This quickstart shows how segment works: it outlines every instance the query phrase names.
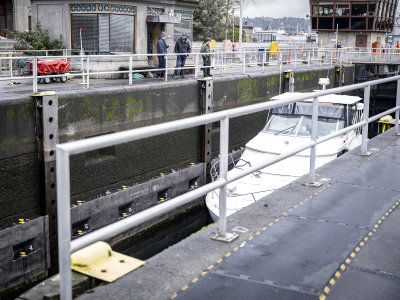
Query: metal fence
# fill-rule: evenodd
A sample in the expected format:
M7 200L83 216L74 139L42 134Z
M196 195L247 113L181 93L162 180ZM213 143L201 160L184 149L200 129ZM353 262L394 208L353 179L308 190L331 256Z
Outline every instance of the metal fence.
M226 198L227 184L296 154L307 149L311 148L309 181L310 185L315 184L315 172L316 146L319 144L358 128L362 128L362 136L361 155L368 155L368 124L387 114L395 112L395 134L399 135L400 85L400 76L388 78L295 96L288 99L267 102L213 113L161 124L140 128L58 145L56 152L57 195L58 199L57 208L60 282L61 300L72 299L70 254L99 240L106 240L143 223L150 219L161 215L201 197L216 189L220 189L219 222L218 235L223 238L227 236ZM117 145L180 130L207 124L220 121L220 176L217 180L165 202L80 237L71 241L70 182L70 156L101 148ZM238 174L231 178L227 178L229 159L228 149L229 143L229 123L232 118L271 109L313 97L312 136L310 142L289 152L280 155L273 159L269 159ZM341 93L350 91L364 88L364 116L362 121L332 134L318 138L318 97L335 93ZM376 116L369 117L370 93L371 86L387 83L397 81L397 95L395 107Z
M12 83L19 80L32 81L32 90L35 94L38 90L38 84L40 80L47 82L53 81L60 77L75 76L84 78L83 88L90 88L90 79L106 76L113 76L128 77L127 85L133 84L132 74L165 71L165 76L163 80L167 81L171 78L171 74L175 69L176 54L165 54L166 68L160 69L149 66L147 62L149 54L125 54L123 55L73 55L51 56L11 56L5 57L0 55L1 76L0 81L8 81ZM295 69L301 66L311 67L313 65L330 65L350 63L355 62L400 63L400 49L371 49L367 50L341 49L302 48L290 49L282 49L277 52L273 52L260 48L256 48L247 51L237 52L214 52L210 53L212 60L212 72L221 76L232 74L239 74L262 73L274 68L282 71L283 65ZM59 59L71 62L75 69L69 74L38 74L37 69L38 60ZM203 67L202 52L191 53L184 69L193 72L196 79L200 76ZM97 71L97 61L103 59L118 60L118 65L125 68L112 71ZM29 65L22 72L18 65L22 59ZM155 53L150 56L160 56ZM145 61L146 66L142 66ZM138 70L137 65L141 66Z

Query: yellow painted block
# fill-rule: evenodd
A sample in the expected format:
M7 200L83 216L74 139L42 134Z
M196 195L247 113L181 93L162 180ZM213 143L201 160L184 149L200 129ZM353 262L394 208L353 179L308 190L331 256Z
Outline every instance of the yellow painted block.
M346 267L343 263L340 267L341 270L344 271L346 270Z
M334 286L336 282L333 278L328 282L333 286Z
M351 262L351 259L348 258L344 261L348 264L352 263Z
M231 253L229 251L226 255L225 253L225 257L230 257L231 255Z
M324 289L324 291L327 295L328 293L329 295L330 289L327 285Z
M357 246L355 249L356 252L359 252L360 250L359 246L358 248Z
M210 270L214 268L214 265L212 265L208 267L208 270Z
M182 291L184 291L188 289L188 285L184 285L186 286L182 287Z
M363 246L366 244L364 242L360 242L360 246L364 247Z
M223 261L222 258L218 259L217 262L218 264L222 262Z
M353 258L355 258L356 254L353 252L349 255Z
M367 237L365 237L364 240L367 241L370 239Z
M338 270L335 274L336 279L337 278L340 278L341 276L341 274Z
M121 277L144 265L146 262L113 251L107 243L103 242L97 242L93 244L75 252L71 256L71 268L80 273L108 282L112 282Z
M197 276L196 279L195 277L192 281L192 283L196 283L198 280Z
M322 300L326 300L326 296L323 294L321 295L320 295L319 299Z
M178 296L177 293L174 293L170 298L170 299L174 299Z

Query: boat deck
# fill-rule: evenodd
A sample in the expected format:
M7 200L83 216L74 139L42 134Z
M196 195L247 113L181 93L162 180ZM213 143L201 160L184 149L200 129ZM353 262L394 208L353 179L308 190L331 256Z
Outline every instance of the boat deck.
M239 239L230 244L213 241L208 237L218 227L214 224L150 259L145 266L113 283L97 288L89 294L82 295L79 299L112 299L117 296L129 299L327 299L399 299L400 291L400 211L399 207L400 189L400 140L391 130L369 141L369 150L374 152L371 157L358 156L358 148L317 170L318 178L325 183L320 188L304 187L307 177L302 178L235 214L228 219L228 229L240 233Z

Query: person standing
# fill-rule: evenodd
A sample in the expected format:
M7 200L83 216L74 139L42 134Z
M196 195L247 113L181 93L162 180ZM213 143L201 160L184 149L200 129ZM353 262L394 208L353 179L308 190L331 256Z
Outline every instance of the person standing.
M202 53L203 63L203 71L204 77L212 76L210 73L211 60L210 55L210 44L211 40L210 38L206 38L204 41L200 51Z
M159 55L162 54L166 54L167 52L167 47L168 49L169 45L167 45L165 41L167 37L167 34L164 32L162 32L157 42L157 54L159 54L158 56L159 64L158 68L159 70L157 73L157 79L161 79L160 80L165 78L165 72L166 64L165 55Z
M186 33L182 33L181 38L178 39L175 45L174 52L179 54L182 53L191 53L191 47L189 42L187 39ZM184 54L186 55L177 55L176 66L176 68L172 77L178 76L178 72L179 68L181 68L180 73L181 78L184 78L184 68L186 60L188 56L188 55Z

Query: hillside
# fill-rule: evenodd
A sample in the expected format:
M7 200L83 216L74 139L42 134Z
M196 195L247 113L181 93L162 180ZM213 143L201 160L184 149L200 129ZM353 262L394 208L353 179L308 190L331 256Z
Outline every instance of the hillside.
M247 25L251 25L255 27L260 27L264 29L284 29L287 33L294 34L297 32L297 25L299 31L309 32L310 23L310 19L288 17L273 19L275 18L263 17L258 17L256 18L245 18L243 22L247 22Z

